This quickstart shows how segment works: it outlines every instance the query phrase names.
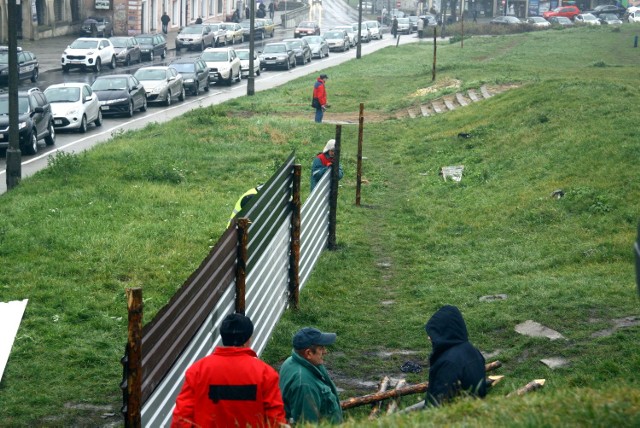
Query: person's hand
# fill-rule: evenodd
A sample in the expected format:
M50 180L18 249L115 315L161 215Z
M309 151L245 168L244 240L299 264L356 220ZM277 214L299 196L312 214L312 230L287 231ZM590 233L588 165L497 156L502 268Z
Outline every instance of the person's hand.
M323 112L326 111L327 106L325 105L324 105L321 107Z

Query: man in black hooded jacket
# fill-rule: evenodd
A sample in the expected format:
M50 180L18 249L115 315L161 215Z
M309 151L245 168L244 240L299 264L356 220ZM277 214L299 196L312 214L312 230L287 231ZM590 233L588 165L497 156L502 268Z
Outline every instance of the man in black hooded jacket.
M461 392L465 391L474 396L485 397L487 389L485 375L485 360L481 353L468 341L467 329L461 313L456 306L445 305L441 308L430 318L425 327L427 333L432 343L432 352L430 356L429 383L425 401L427 405L437 406L442 403L453 398Z

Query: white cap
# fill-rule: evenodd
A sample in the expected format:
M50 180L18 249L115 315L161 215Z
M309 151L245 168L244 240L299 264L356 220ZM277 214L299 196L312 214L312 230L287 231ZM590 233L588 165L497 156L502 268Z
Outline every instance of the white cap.
M331 150L335 150L335 139L330 139L326 144L323 150L323 153L326 153Z

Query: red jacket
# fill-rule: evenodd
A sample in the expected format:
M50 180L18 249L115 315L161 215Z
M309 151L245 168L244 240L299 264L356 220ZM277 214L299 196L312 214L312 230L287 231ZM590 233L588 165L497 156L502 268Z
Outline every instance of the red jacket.
M215 427L275 427L286 422L283 402L279 386L279 377L276 371L258 358L254 351L249 348L235 347L217 347L213 353L199 360L187 369L182 390L177 398L171 428L191 427L195 426L204 428Z
M324 82L322 79L318 78L314 85L313 96L313 98L317 98L319 101L321 106L325 106L327 103L327 98L325 86Z

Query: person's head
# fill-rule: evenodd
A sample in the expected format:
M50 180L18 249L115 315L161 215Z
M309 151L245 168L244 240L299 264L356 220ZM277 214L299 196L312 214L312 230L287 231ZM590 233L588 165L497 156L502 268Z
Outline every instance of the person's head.
M466 325L461 313L457 307L449 305L445 305L438 310L429 320L424 327L426 331L433 348L433 352L438 353L454 345L468 341L468 335Z
M335 153L335 143L336 143L335 139L330 139L328 141L323 149L323 153L328 154L329 157L333 157Z
M224 346L230 346L239 347L248 346L249 342L254 330L253 322L246 316L238 313L234 313L226 316L222 322L220 329L222 340Z
M324 357L327 353L326 346L333 344L338 336L334 333L324 333L317 329L310 327L305 327L298 331L294 336L292 342L295 352L300 356L315 366L320 365L324 363Z
M328 75L326 74L321 74L319 77L319 79L323 80L323 82L327 82L325 81L328 80Z

